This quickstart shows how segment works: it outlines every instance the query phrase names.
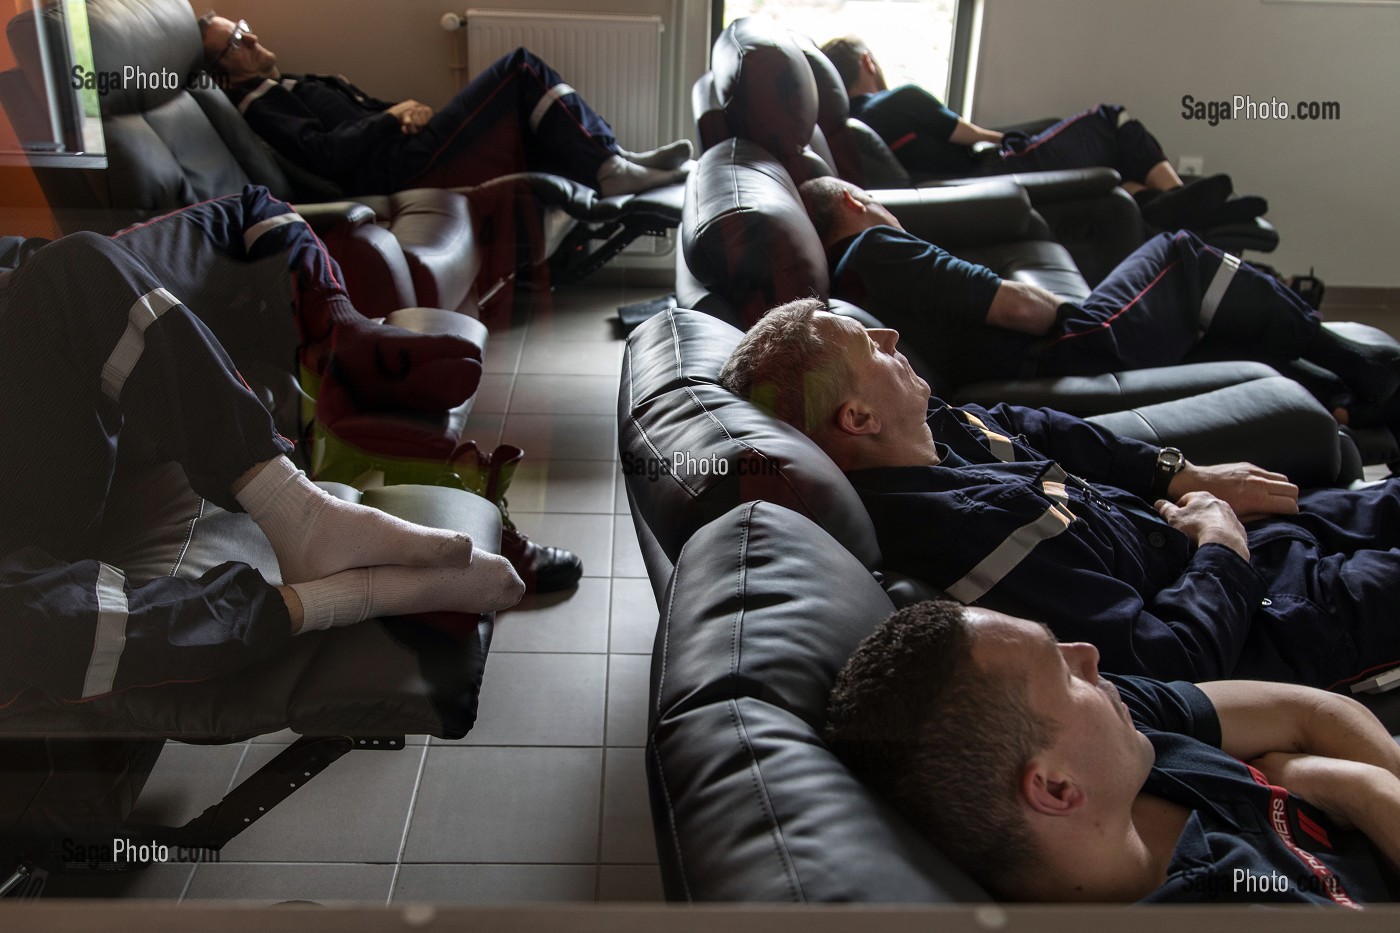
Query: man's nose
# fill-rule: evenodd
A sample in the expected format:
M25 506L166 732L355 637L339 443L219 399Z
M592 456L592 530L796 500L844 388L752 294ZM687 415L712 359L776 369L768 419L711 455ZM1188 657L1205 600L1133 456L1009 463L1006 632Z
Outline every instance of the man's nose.
M1098 664L1100 657L1097 647L1090 643L1068 643L1063 646L1072 669L1081 677L1092 682L1096 682L1098 678Z

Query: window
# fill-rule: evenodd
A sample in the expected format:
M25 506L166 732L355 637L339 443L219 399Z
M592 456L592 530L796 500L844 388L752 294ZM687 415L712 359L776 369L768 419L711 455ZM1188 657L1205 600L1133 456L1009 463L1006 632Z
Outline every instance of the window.
M854 34L864 40L878 58L890 87L916 83L947 102L957 111L961 103L972 3L955 0L713 0L717 30L744 16L767 15L821 44L833 38Z
M18 12L4 24L10 67L0 71L0 105L3 109L4 127L1 159L40 165L77 165L96 168L105 165L97 89L92 79L94 67L84 0L37 0L20 4Z

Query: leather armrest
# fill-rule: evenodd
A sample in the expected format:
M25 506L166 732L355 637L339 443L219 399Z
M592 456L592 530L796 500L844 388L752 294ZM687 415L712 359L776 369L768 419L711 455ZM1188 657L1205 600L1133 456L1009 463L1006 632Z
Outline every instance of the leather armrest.
M1279 377L1276 371L1262 363L1232 361L1180 365L1097 375L980 382L964 386L957 394L958 401L989 405L1001 402L1032 407L1049 407L1085 417L1181 399L1249 382Z
M488 328L479 320L457 312L437 308L413 307L396 310L383 319L384 323L423 334L446 334L461 337L476 345L478 352L475 358L480 359L480 351L484 350L489 340Z
M943 188L909 188L881 190L870 192L896 216L908 231L930 242L945 244L972 245L1028 239L1032 222L1031 206L1026 191L1012 182L999 179L980 183Z
M1155 444L1180 447L1189 459L1202 464L1247 461L1285 474L1302 487L1328 486L1337 482L1342 463L1337 424L1332 417L1300 384L1281 376L1224 388L1202 395L1093 417L1088 419L1117 433Z
M1021 173L997 176L1011 181L1025 188L1033 205L1100 196L1106 194L1121 184L1121 177L1115 170L1104 167ZM919 183L920 188L958 187L984 182L986 177L940 179Z
M376 222L376 213L365 204L355 201L338 201L291 205L303 217L317 234L321 235L341 224L359 225Z

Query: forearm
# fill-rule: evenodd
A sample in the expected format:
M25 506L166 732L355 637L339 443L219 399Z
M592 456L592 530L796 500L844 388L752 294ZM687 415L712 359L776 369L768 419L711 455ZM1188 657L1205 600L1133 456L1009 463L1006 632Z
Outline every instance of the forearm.
M1340 694L1317 692L1304 719L1300 752L1356 762L1380 768L1400 780L1400 746L1375 716L1361 703Z
M1367 770L1357 776L1357 802L1353 813L1349 815L1354 825L1370 839L1393 867L1400 869L1400 779L1388 771L1367 766Z
M1252 763L1265 773L1270 783L1280 786L1326 813L1332 820L1344 826L1350 825L1367 836L1393 866L1400 870L1400 779L1385 769L1366 764L1314 755L1269 755Z
M1298 685L1249 681L1221 681L1199 685L1216 708L1222 731L1221 749L1245 761L1270 753L1303 754L1376 766L1400 778L1400 747L1376 717L1360 703L1343 695Z
M987 314L986 323L1033 336L1044 336L1050 334L1057 320L1059 301L1054 295L1042 288L1017 282L1003 281L998 289Z
M986 129L959 118L957 125L949 137L949 141L957 145L972 145L979 142L986 142L999 143L1003 137L1002 133Z

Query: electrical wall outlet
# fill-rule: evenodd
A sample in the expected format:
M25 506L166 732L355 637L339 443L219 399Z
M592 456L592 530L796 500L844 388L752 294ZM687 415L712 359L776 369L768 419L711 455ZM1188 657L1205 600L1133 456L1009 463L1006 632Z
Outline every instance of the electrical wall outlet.
M1204 157L1197 155L1183 155L1179 157L1177 169L1178 173L1183 176L1199 176L1204 175Z

